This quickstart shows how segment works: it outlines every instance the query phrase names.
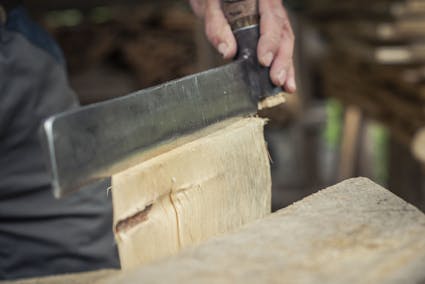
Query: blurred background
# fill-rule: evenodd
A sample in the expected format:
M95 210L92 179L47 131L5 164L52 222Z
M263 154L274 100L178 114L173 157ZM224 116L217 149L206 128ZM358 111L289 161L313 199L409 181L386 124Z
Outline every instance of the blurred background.
M296 37L296 61L298 94L291 96L286 104L260 114L271 118L266 130L266 136L272 161L273 191L273 209L279 209L320 189L351 177L365 175L425 211L425 154L425 0L347 0L343 1L331 0L285 1ZM202 22L195 17L185 0L164 0L148 1L124 0L65 1L39 0L29 8L31 14L51 32L63 48L71 83L82 104L94 103L219 65L224 63L208 43L204 35Z

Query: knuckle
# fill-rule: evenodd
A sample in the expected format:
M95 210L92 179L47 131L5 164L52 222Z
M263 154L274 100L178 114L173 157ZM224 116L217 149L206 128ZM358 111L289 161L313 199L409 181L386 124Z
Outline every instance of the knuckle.
M209 39L210 38L211 38L213 34L213 31L210 24L206 23L204 29L205 33Z
M288 23L285 27L285 30L289 37L294 38L295 38L294 32L293 31L289 22Z
M282 30L282 34L286 37L291 38L295 38L295 36L290 23L289 19L286 18L282 23L281 30Z
M291 31L293 30L284 30L283 32L282 41L282 45L285 45L286 47L291 46L289 47L293 48L295 41L295 34Z
M205 33L207 37L214 45L217 44L217 43L219 39L215 29L210 25L206 25L205 28Z
M281 10L277 9L275 10L273 10L272 13L275 19L276 20L281 23L284 24L288 23L289 21L286 14Z
M281 41L281 37L280 36L273 33L266 33L264 35L262 43L265 45L274 49L277 49L279 46Z
M288 48L281 44L278 56L276 60L281 69L282 68L286 70L289 69L290 69L293 64L293 50Z
M278 38L283 38L285 37L294 38L294 36L289 20L286 18L281 18L283 19L277 21L273 19L273 17L269 18L267 22L265 20L264 25L263 34L273 34L273 37Z
M292 42L296 41L295 40L295 34L291 31L290 31L286 34L286 38L290 40Z

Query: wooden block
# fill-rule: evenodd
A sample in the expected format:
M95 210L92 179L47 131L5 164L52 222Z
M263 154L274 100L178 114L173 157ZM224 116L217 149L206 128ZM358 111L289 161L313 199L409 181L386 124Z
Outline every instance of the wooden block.
M114 231L118 245L122 269L126 269L138 266L176 253L182 248L202 242L210 237L234 230L247 223L270 213L271 199L271 181L268 155L263 135L264 120L257 118L247 118L229 122L218 130L214 126L204 131L205 135L198 139L175 148L112 177L112 183L114 214Z
M357 178L348 180L310 196L262 220L249 225L238 232L213 239L197 248L187 250L178 256L116 276L100 283L241 283L245 284L256 283L422 283L425 279L425 215L417 209L383 188L364 178Z

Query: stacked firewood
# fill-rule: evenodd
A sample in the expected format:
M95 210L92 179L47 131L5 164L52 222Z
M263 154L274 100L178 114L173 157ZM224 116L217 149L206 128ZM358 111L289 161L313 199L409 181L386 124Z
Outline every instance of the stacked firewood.
M197 70L195 33L195 29L198 24L196 18L190 10L188 4L183 1L174 1L173 5L165 1L147 2L140 1L139 5L125 6L110 6L102 8L109 15L101 22L94 22L89 12L82 15L86 15L79 24L71 26L49 26L49 22L44 23L59 42L67 60L68 68L71 76L99 65L107 65L111 68L124 70L134 77L138 83L138 88L143 88L192 73Z
M322 64L324 89L326 94L341 99L344 103L357 106L366 114L386 124L394 136L406 144L410 145L416 134L425 124L425 1L417 0L348 0L344 1L332 0L313 1L309 6L309 16L325 38L328 45L327 54Z

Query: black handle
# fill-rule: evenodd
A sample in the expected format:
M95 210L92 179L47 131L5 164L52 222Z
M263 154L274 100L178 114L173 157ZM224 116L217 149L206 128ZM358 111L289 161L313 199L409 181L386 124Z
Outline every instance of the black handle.
M238 59L243 59L246 63L245 67L246 67L245 73L247 84L251 85L252 96L254 100L258 102L268 97L277 95L282 92L282 88L274 86L269 77L269 68L261 66L258 62L257 55L257 47L259 36L259 25L258 0L222 0L222 8L235 36L238 46L238 53L236 57Z

